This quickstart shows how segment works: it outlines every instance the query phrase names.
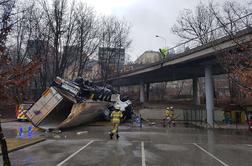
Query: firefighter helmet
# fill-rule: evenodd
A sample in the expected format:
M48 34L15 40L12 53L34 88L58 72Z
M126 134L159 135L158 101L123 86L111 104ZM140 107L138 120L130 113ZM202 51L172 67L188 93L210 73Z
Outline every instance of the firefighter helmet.
M117 102L114 106L115 110L120 110L120 106Z

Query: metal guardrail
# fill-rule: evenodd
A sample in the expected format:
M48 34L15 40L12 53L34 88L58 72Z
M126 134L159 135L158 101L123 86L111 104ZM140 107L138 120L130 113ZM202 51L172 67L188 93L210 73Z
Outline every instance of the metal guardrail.
M169 48L169 52L167 57L163 59L160 59L160 61L153 63L139 65L139 66L134 68L133 70L137 70L145 68L154 64L160 63L160 62L169 60L170 58L173 59L177 57L179 55L186 52L196 48L199 47L203 46L200 41L199 39L202 37L206 37L206 35L209 39L210 40L203 45L205 45L227 36L231 35L235 35L239 32L248 28L252 27L252 12L248 14L243 16L231 22L225 23L222 25L213 29L206 33L201 36L197 37L191 39L176 45L176 46ZM126 72L121 72L120 75L123 74L129 73L131 71L124 71Z
M199 38L206 37L206 35L209 39L209 40L206 44L215 40L217 40L224 37L229 35L227 32L233 33L231 34L234 35L240 31L244 30L252 26L252 13L250 13L248 14L243 16L231 22L225 23L222 25L206 33L201 36L188 40L173 47L169 49L171 53L178 54L182 53L188 50L198 47L202 45L199 40Z
M193 108L189 110L183 110L183 120L188 123L196 122L200 122L202 123L206 121L206 113L205 109L201 109Z

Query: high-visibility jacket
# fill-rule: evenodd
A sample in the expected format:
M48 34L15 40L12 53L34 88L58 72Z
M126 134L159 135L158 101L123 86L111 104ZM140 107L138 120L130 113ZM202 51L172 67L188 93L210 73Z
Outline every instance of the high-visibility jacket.
M113 111L111 114L111 121L114 123L119 123L121 118L123 117L123 115L121 111Z
M159 50L163 57L165 58L168 54L168 48L160 48Z
M173 111L169 110L165 110L165 116L168 117L172 118L174 114Z

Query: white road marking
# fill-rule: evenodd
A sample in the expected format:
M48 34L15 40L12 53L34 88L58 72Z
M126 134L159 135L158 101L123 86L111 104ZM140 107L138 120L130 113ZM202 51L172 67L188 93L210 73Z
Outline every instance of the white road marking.
M74 153L58 164L56 165L58 166L62 166L64 164L73 157L81 151L94 142L94 140L91 140L91 141L86 144L86 145L82 147Z
M213 158L222 164L222 165L227 166L229 165L225 163L209 152L196 143L193 143L193 145L194 145L204 152L206 153Z
M247 146L252 147L252 145L251 144L247 144Z
M142 166L146 166L145 159L145 153L144 146L144 142L142 140L141 144L142 158Z

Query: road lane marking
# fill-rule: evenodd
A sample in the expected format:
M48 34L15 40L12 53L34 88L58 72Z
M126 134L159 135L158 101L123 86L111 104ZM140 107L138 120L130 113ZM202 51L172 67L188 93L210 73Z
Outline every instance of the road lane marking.
M144 143L145 142L141 141L141 145L142 157L142 166L146 166L145 160L145 156Z
M247 145L247 146L252 147L252 145L248 144Z
M94 140L90 140L92 141L89 141L86 145L82 147L71 155L57 165L58 166L62 166L64 164L73 157L81 151L94 142Z
M204 152L206 153L213 158L222 164L222 165L227 166L229 165L225 163L209 152L202 147L196 143L193 143L193 145L194 145Z
M124 142L135 143L141 143L143 141L144 143L149 142L147 143L151 143L154 141L145 140L138 140L140 141L132 140L120 140L120 142ZM94 142L106 142L109 140L94 140ZM187 143L190 144L191 146L191 143ZM112 141L110 142L115 142L113 141ZM179 143L179 145L180 145L180 144Z

